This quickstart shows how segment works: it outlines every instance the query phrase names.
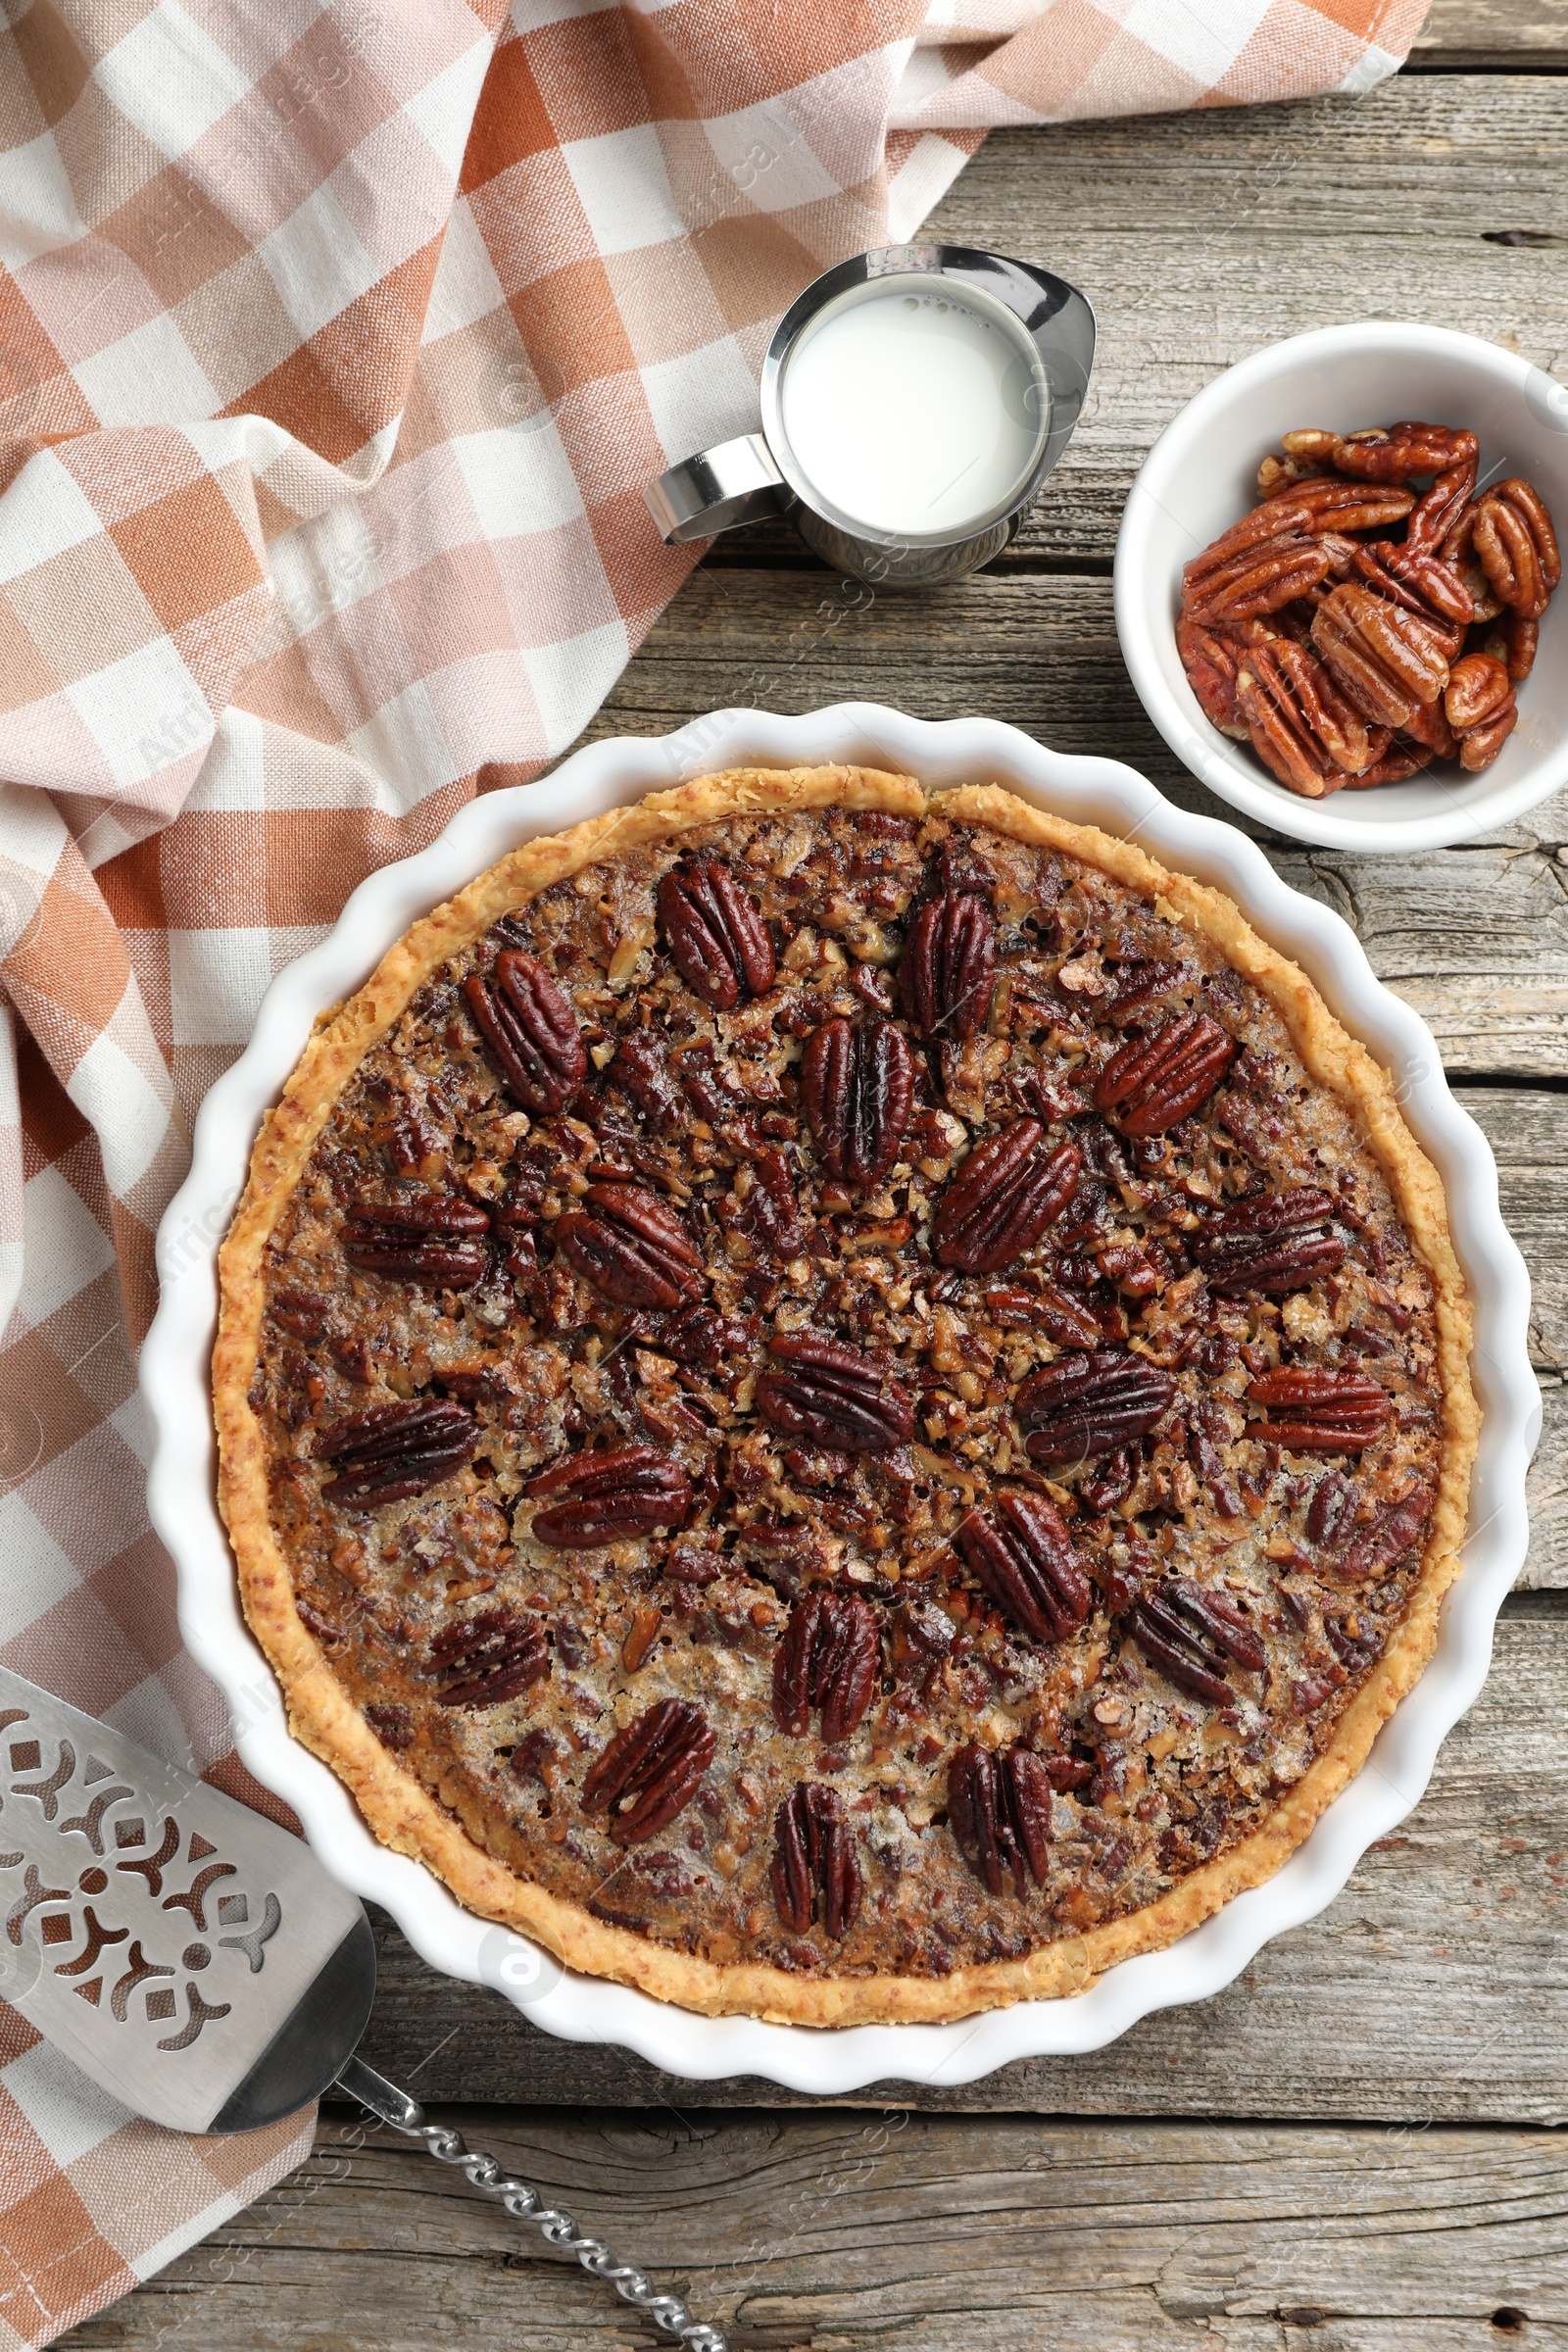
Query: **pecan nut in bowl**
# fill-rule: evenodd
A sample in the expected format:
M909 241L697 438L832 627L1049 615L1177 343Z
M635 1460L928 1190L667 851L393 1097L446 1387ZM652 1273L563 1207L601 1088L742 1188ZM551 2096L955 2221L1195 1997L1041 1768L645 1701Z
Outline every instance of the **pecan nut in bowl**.
M928 2019L1073 1992L1123 1953L1154 1950L1280 1865L1422 1663L1462 1523L1470 1418L1461 1343L1467 1303L1429 1169L1380 1070L1229 901L1120 841L981 785L929 794L912 778L836 771L710 779L522 851L400 942L389 969L318 1031L267 1137L230 1245L217 1373L224 1488L247 1607L305 1736L343 1775L377 1835L435 1869L469 1909L547 1945L571 1967L695 2009L819 2026ZM538 966L567 1008L531 1027L527 1083L545 1105L586 1059L560 1107L533 1107L472 1010L471 979L512 1008ZM1241 651L1274 676L1311 680L1342 756L1361 742L1315 677L1301 612L1259 617ZM1487 718L1497 676L1452 663L1456 723ZM1337 530L1297 531L1340 568L1324 600L1355 584ZM1413 504L1421 481L1349 487Z
M1232 555L1225 562L1189 579L1182 611L1193 619L1219 629L1273 614L1305 596L1329 575L1332 555L1320 540L1279 535Z
M1436 702L1448 680L1448 663L1433 636L1405 608L1378 595L1360 581L1337 585L1317 610L1312 624L1312 643L1345 693L1375 725L1402 728L1420 706Z
M1518 721L1514 685L1507 661L1490 652L1477 652L1455 663L1444 696L1444 715L1457 743L1460 764L1471 771L1489 765Z
M1477 504L1470 544L1498 601L1527 621L1539 621L1561 578L1560 555L1552 521L1544 500L1529 482L1514 476L1489 490Z
M1348 786L1369 791L1454 760L1469 774L1491 766L1514 728L1513 705L1499 692L1474 721L1460 726L1439 707L1455 668L1473 681L1476 662L1495 661L1515 686L1532 673L1542 619L1562 570L1550 511L1536 485L1516 474L1475 495L1481 452L1476 434L1466 427L1407 420L1343 434L1326 428L1295 429L1258 468L1259 503L1184 566L1176 650L1203 713L1222 734L1247 736L1268 773L1295 795L1319 801ZM1476 702L1478 689L1461 686L1460 704ZM1500 639L1488 632L1504 615Z
M1375 754L1365 722L1335 685L1327 670L1306 649L1287 641L1248 649L1239 659L1234 693L1236 709L1255 751L1280 780L1306 797L1320 797L1368 767Z

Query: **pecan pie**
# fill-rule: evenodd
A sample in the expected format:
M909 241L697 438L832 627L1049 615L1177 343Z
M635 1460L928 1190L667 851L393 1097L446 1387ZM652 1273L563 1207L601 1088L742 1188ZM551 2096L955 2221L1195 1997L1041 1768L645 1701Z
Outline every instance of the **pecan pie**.
M568 1962L693 2007L817 2024L944 2016L1081 1988L1116 1958L1162 1945L1278 1866L1348 1778L1427 1658L1463 1524L1476 1419L1467 1374L1469 1308L1439 1188L1380 1069L1227 900L1122 844L981 785L941 795L866 769L714 776L521 849L413 929L313 1040L265 1128L224 1255L216 1385L223 1497L250 1619L286 1690L296 1732L342 1775L380 1838L428 1862L471 1908L540 1938Z

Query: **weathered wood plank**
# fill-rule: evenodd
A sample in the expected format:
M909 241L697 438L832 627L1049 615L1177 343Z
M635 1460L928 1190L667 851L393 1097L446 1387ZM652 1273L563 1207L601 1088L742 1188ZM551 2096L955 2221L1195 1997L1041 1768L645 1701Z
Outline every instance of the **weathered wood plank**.
M1544 1429L1528 1484L1531 1530L1530 1557L1520 1583L1522 1589L1568 1589L1568 1389L1560 1375L1543 1377Z
M1436 0L1412 48L1411 65L1416 71L1452 70L1455 64L1483 58L1502 60L1555 59L1568 50L1568 13L1558 0Z
M1186 401L1221 370L1267 341L1340 321L1390 316L1448 325L1500 341L1551 369L1568 344L1568 248L1500 246L1488 238L1511 230L1565 237L1568 216L1560 160L1568 118L1568 83L1542 76L1396 77L1362 98L1084 124L1047 132L995 132L932 217L930 232L1055 268L1090 295L1101 326L1096 371L1084 419L1011 559L1109 557L1127 486L1152 440Z
M1503 1620L1488 1688L1446 1745L1430 1791L1397 1836L1369 1854L1326 1915L1265 1947L1242 1980L1210 2003L1151 2018L1112 2047L1082 2060L1029 2060L963 2089L866 2092L858 2104L895 2096L928 2108L987 2108L1097 2114L1197 2114L1552 2123L1568 2120L1568 1612ZM494 1997L456 1984L438 1985L390 1929L382 1936L383 1978L366 2053L375 2065L432 2097L616 2105L792 2104L789 2094L752 2081L710 2086L672 2081L618 2050L554 2042ZM1556 1594L1513 1604L1550 1610Z
M1542 1382L1544 1420L1542 1438L1528 1485L1533 1533L1529 1558L1518 1582L1522 1589L1568 1588L1568 1392L1563 1383L1568 1364L1568 1267L1561 1241L1568 1224L1568 1093L1468 1086L1460 1090L1459 1101L1484 1130L1497 1159L1502 1215L1525 1254L1533 1289L1531 1348Z
M1568 2320L1568 2143L1544 2132L1257 2129L915 2116L496 2113L451 2119L729 2331L733 2352L1165 2352L1179 2342L1243 2352L1301 2344L1325 2352L1472 2352L1513 2337L1555 2341ZM421 2154L363 2137L341 2110L324 2120L316 2156L292 2180L114 2310L64 2339L74 2352L161 2345L182 2329L207 2352L421 2351L435 2344L569 2352L586 2343L633 2347L653 2340L643 2323Z
M1131 687L1116 643L1109 582L1100 578L980 575L941 591L896 597L817 572L722 568L696 572L621 677L584 737L667 732L703 710L740 706L794 712L848 699L873 700L933 719L980 712L1011 723L1061 751L1106 754L1139 768L1179 804L1235 820L1235 814L1192 779L1156 736ZM1568 1076L1568 875L1558 844L1568 837L1568 796L1558 795L1517 827L1465 848L1384 858L1265 842L1285 878L1337 907L1356 927L1375 968L1431 1022L1450 1071L1528 1078Z
M1568 1369L1568 1263L1562 1244L1568 1228L1568 1094L1531 1089L1498 1089L1465 1086L1458 1098L1489 1139L1497 1162L1502 1213L1529 1265L1533 1294L1531 1347L1537 1366L1560 1376Z

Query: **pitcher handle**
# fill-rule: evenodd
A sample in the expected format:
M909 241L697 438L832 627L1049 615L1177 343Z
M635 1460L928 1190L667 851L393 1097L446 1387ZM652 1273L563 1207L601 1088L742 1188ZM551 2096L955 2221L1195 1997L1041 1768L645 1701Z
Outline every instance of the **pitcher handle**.
M787 486L761 432L744 435L697 454L665 471L644 489L644 500L665 544L686 543L778 512Z

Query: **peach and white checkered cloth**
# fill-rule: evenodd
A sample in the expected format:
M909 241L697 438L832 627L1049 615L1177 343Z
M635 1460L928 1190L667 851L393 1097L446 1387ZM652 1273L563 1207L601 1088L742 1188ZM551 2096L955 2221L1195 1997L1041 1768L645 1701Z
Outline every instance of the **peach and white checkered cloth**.
M756 371L779 311L825 265L913 231L990 126L1363 89L1395 68L1417 30L1425 0L857 0L780 10L768 0L20 0L0 32L0 1659L231 1786L237 1774L220 1702L180 1651L170 1569L146 1524L133 1354L154 1296L153 1230L182 1168L193 1106L245 1042L270 977L321 934L367 870L423 845L476 788L527 779L571 742L695 559L658 544L639 494L664 464L756 423ZM301 2160L308 2127L212 2146L155 2131L102 2100L8 2012L0 2013L0 2346L41 2343L125 2290Z

